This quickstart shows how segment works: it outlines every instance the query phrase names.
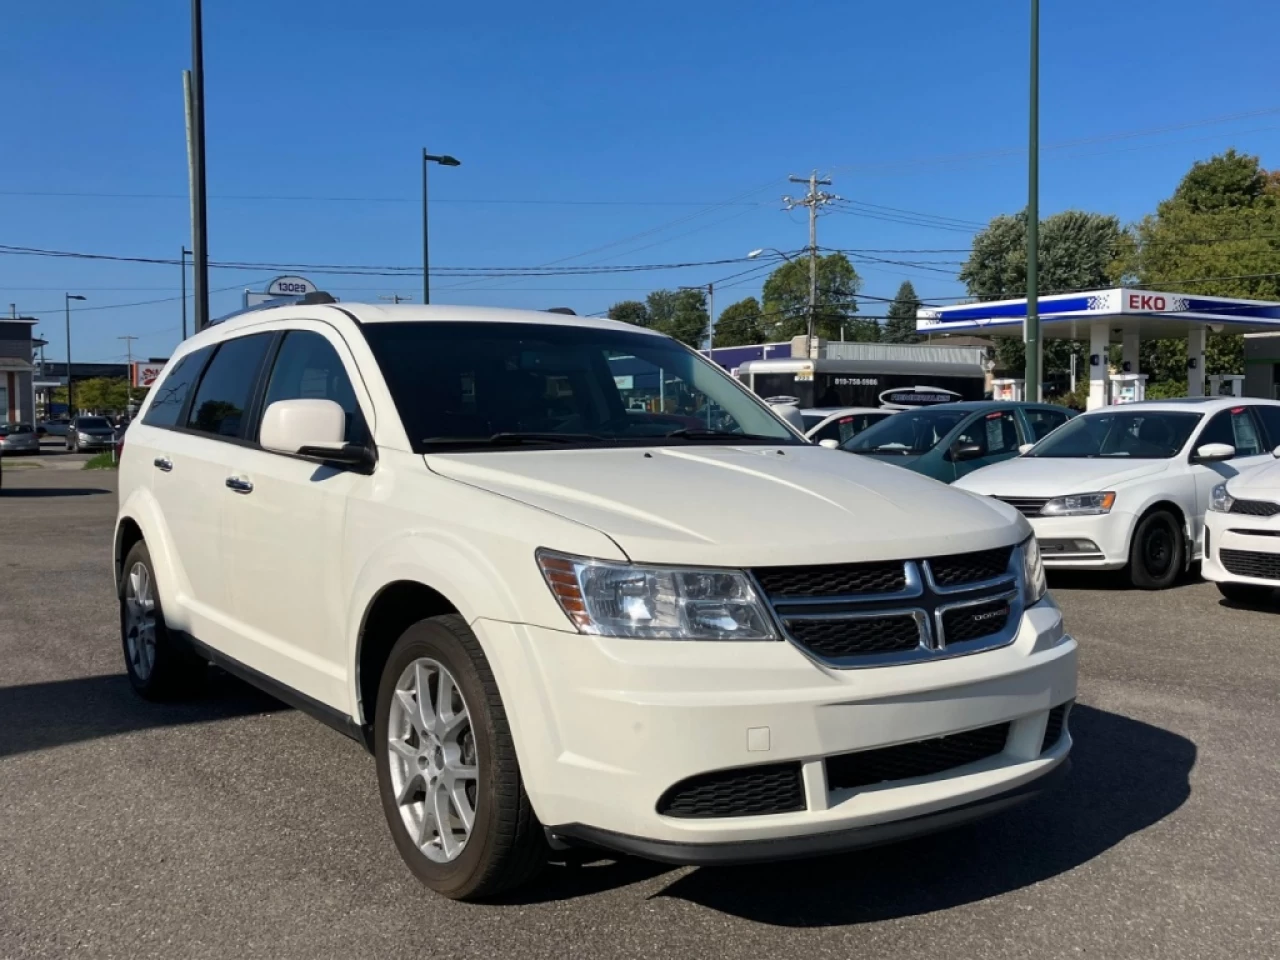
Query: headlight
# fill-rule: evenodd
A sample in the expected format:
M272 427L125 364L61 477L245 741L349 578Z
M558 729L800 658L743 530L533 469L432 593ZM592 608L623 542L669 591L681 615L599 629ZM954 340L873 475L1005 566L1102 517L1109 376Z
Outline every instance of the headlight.
M1229 513L1234 503L1234 499L1227 491L1227 486L1225 482L1217 485L1212 489L1210 499L1209 510L1219 512Z
M778 638L768 613L747 576L742 571L715 569L688 569L637 565L565 556L539 550L537 558L544 577L566 615L581 633L614 637L695 640L772 640Z
M1042 516L1079 516L1108 514L1114 504L1116 496L1115 492L1094 492L1060 497L1050 499L1041 510Z
M1023 605L1030 606L1039 602L1047 592L1047 584L1041 554L1036 540L1033 535L1019 546L1023 564Z

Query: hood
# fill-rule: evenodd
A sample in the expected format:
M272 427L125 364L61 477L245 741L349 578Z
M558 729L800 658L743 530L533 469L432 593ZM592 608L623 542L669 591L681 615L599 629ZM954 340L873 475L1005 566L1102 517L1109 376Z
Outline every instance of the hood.
M1228 491L1232 496L1280 501L1280 459L1251 469L1247 469L1228 481Z
M956 481L955 486L986 495L1020 497L1049 497L1106 490L1127 482L1165 472L1173 460L1145 460L1139 461L1096 458L1041 458L1019 457L982 468Z
M979 550L1013 543L1030 534L1029 524L1013 509L1003 504L959 491L908 471L815 446L688 446L675 447L500 451L426 455L428 467L436 473L592 527L612 538L631 559L643 562L734 566L799 565L920 557Z

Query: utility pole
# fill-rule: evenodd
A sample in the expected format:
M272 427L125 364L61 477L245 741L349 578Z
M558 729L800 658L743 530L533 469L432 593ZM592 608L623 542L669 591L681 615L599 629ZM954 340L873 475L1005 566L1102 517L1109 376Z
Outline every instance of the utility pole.
M187 310L186 259L191 253L184 244L181 249L181 282L182 304L182 338L184 342L187 337Z
M134 372L132 357L132 342L139 338L132 335L124 335L116 338L126 341L128 363L126 416L128 415L132 406L132 391Z
M1028 400L1037 401L1042 400L1042 346L1038 308L1038 111L1039 87L1039 0L1030 0L1030 78L1028 196L1027 215L1027 303L1024 330L1025 358L1025 395Z
M815 169L808 178L789 176L789 181L795 183L803 183L808 185L808 192L801 200L783 196L786 211L799 206L807 207L809 212L809 256L810 268L806 346L806 356L812 357L817 313L817 219L819 207L841 198L835 195L820 191L819 186L832 185L831 178L819 178Z
M194 275L195 328L197 332L208 326L209 318L206 171L203 46L202 25L202 0L191 0L191 25L192 59L189 104L191 119L190 139L193 229L192 240Z

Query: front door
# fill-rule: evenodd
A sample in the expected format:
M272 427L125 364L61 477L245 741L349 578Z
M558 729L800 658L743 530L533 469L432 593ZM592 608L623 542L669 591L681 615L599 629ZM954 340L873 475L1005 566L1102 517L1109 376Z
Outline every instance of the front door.
M953 447L977 447L980 452L977 456L967 459L953 458L957 479L981 468L1016 456L1023 441L1015 408L1001 408L977 415L966 422L960 429Z
M1202 556L1204 515L1208 508L1213 488L1241 472L1274 461L1270 451L1265 447L1258 421L1249 406L1242 405L1214 415L1195 440L1191 452L1192 461L1191 470L1196 486L1196 512L1191 521L1191 535L1193 543L1193 557ZM1235 448L1235 456L1229 460L1211 463L1195 463L1195 453L1198 448L1211 443L1225 443Z
M248 652L245 663L320 702L343 711L348 710L349 645L345 636L347 585L354 578L344 546L348 499L363 495L374 479L364 474L262 449L255 444L238 449L235 474L238 491L227 496L223 534L223 563L238 632L242 634ZM348 350L338 334L326 325L315 322L285 333L267 379L262 411L275 401L304 398L330 399L339 403L347 413L347 441L368 444L367 398L357 399ZM251 435L256 442L257 423Z

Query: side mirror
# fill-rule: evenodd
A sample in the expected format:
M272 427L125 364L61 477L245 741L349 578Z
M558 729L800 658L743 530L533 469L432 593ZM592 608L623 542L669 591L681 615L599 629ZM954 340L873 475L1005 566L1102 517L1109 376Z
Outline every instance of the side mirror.
M961 445L957 444L951 448L951 456L954 462L965 461L979 458L983 455L983 451L980 446L972 444Z
M1018 454L1023 455L1030 451L1035 445L1031 443L1024 443L1018 447Z
M839 448L839 441L831 438L820 440L818 445L824 448L834 450Z
M265 411L259 433L259 442L266 449L280 453L351 465L367 464L371 458L368 449L361 445L345 444L345 414L341 406L334 401L323 399L293 399L274 402Z
M1273 457L1280 458L1280 446L1277 446L1272 452Z
M1209 443L1198 447L1195 452L1195 461L1202 463L1220 462L1228 460L1235 456L1236 451L1233 445L1222 443Z

